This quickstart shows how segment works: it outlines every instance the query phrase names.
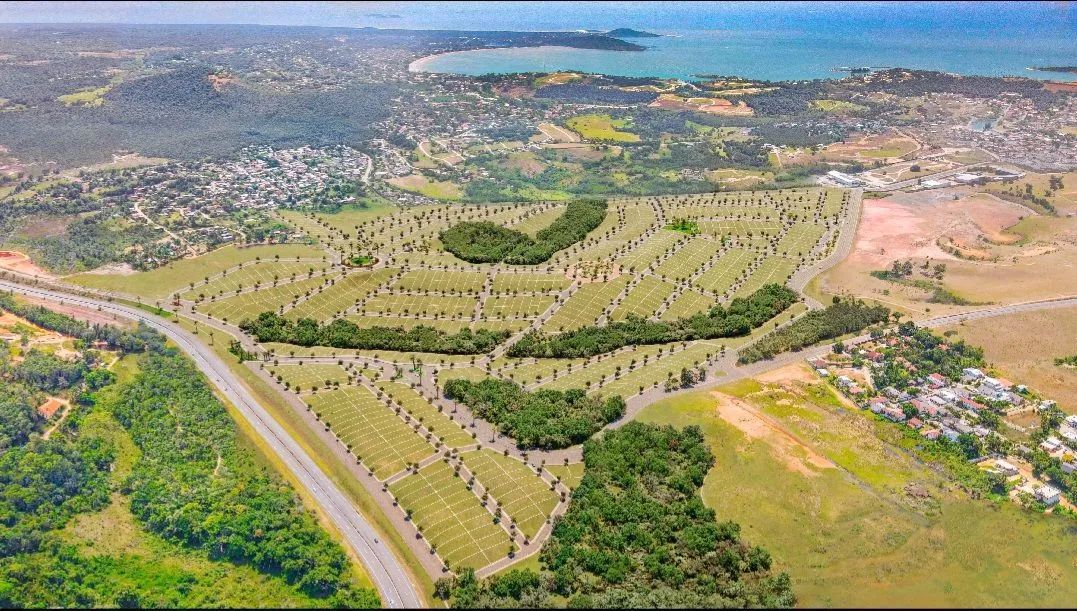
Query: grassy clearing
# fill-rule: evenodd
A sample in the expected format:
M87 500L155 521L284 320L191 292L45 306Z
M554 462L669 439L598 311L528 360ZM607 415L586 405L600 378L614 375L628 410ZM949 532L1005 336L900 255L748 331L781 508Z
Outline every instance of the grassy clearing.
M586 114L569 119L566 123L567 127L580 134L583 139L601 141L628 142L636 142L640 140L639 136L630 132L620 130L629 126L629 121L622 119L613 119L607 114Z
M407 191L415 192L428 197L445 200L458 200L463 196L463 192L459 186L452 182L432 180L420 174L411 174L411 175L389 179L388 183Z
M1026 512L1008 503L976 502L880 436L886 436L860 410L847 411L827 388L813 390L799 383L782 387L749 382L724 390L739 396L793 433L810 448L841 465L809 476L788 467L789 458L765 440L750 438L717 415L715 398L704 392L681 396L647 407L640 417L644 421L701 426L710 441L718 463L708 474L702 493L705 501L723 518L738 521L749 539L771 551L780 569L790 572L800 604L807 606L1050 606L1064 604L1077 594L1077 551L1060 544L1070 526L1063 520Z

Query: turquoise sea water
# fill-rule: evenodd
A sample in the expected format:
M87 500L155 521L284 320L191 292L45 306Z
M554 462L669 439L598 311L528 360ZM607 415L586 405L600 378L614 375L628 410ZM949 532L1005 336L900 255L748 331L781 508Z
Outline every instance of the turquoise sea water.
M624 52L574 49L558 47L490 49L446 54L421 62L424 71L473 75L516 72L572 70L623 76L651 76L697 80L701 73L774 80L792 80L843 77L835 68L850 66L900 67L992 76L1015 75L1054 80L1077 80L1077 75L1027 70L1031 66L1077 65L1077 37L1049 33L1013 35L998 31L947 32L944 36L936 31L919 32L906 30L860 32L843 26L836 31L802 30L698 30L669 32L670 36L632 40L649 48L643 52Z

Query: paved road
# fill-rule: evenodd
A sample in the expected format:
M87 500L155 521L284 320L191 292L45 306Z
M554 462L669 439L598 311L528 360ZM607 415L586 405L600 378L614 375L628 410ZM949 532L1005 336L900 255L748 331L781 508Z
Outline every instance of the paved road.
M393 553L377 538L375 530L357 511L347 497L318 466L306 452L255 399L217 355L188 332L156 316L133 307L26 286L6 281L0 281L1 290L93 308L145 323L168 337L190 356L207 377L237 408L320 506L361 560L379 593L384 606L395 608L418 608L423 598Z

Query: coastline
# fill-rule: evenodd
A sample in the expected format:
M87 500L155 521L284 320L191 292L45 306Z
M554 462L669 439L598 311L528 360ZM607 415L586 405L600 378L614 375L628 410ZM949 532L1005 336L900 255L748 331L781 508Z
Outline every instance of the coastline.
M431 73L435 72L426 68L435 59L443 56L456 55L471 54L488 51L495 49L525 48L530 49L559 49L580 50L580 48L563 45L527 45L525 46L485 47L473 49L436 53L424 56L414 60L408 64L407 71L410 73L424 72ZM585 49L588 50L604 50L602 49Z

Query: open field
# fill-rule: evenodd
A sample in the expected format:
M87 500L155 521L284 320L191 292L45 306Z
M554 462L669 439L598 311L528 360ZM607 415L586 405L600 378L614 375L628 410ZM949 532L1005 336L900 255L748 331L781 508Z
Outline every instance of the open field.
M804 374L793 372L764 385L751 381L723 388L719 398L702 391L651 405L640 414L642 421L701 426L718 462L708 474L702 492L704 501L723 518L740 522L745 537L771 551L778 569L790 572L800 605L810 606L948 606L1063 605L1075 595L1077 567L1073 550L1058 544L1069 528L1065 520L1027 512L1011 504L973 500L884 438L888 425L878 426L859 410L851 410L818 381L804 382ZM743 406L733 412L720 407L723 401Z
M459 186L451 182L432 180L421 174L410 174L410 175L389 179L388 183L404 190L418 193L435 199L454 200L459 199L463 194Z
M1069 308L1038 312L1031 312L966 322L941 329L942 332L951 332L968 343L984 348L986 361L1008 379L1019 380L1046 397L1056 400L1062 408L1071 413L1077 411L1077 369L1061 367L1053 363L1056 358L1077 354L1077 309ZM1030 345L1029 338L1035 338L1034 349Z
M924 263L945 265L946 270L939 284L970 302L1010 303L1077 293L1077 246L1071 237L1077 229L1077 218L1037 216L1031 210L988 194L979 194L970 189L942 189L866 200L854 250L850 257L824 275L816 288L827 294L839 292L876 299L916 315L954 310L957 306L929 302L933 292L915 286L903 285L871 277L870 272L888 269L894 261L911 260L918 271Z
M611 119L610 115L600 114L588 114L578 116L568 120L566 124L568 128L578 133L583 138L587 140L622 142L639 142L639 136L628 131L621 131L630 126L626 120Z

